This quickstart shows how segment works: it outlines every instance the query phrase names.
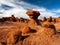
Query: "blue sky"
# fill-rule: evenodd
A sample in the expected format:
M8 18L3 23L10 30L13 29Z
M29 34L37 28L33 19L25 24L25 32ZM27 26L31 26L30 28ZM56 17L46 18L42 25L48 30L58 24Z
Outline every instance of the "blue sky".
M0 17L6 17L7 15L7 17L12 15L13 14L17 17L30 18L26 15L26 11L29 9L36 10L40 12L41 13L41 17L40 15L39 18L43 18L44 16L47 17L51 16L55 17L59 17L60 15L60 0L0 0Z
M60 0L22 0L24 1L31 4L36 5L42 7L44 7L48 9L55 9L53 8L57 9L60 8Z

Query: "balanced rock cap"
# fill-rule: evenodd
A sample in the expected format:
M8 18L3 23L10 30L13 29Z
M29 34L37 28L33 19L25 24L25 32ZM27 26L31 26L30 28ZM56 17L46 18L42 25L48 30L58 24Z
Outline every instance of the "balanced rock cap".
M38 11L33 10L29 10L25 13L29 16L39 16L40 14L40 12Z

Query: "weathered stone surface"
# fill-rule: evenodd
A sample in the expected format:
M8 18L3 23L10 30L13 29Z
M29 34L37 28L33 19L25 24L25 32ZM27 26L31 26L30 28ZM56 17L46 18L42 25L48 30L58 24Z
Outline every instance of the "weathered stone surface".
M47 19L45 16L43 19L43 22L48 20Z
M16 19L16 22L20 22L20 20L17 16L15 19Z
M56 22L60 22L60 17L58 17L57 19L56 17Z
M30 24L34 24L39 25L38 16L40 15L39 11L29 10L25 13L30 17L29 25Z
M29 34L31 30L30 27L26 26L24 28L23 26L22 32L22 36L27 36L27 34Z
M50 16L47 20L48 22L52 22L52 17Z
M0 22L4 22L4 20L2 19L0 19Z
M33 19L37 19L40 14L39 11L29 10L25 13L32 19L33 17Z
M49 22L44 22L42 25L43 28L44 26L47 30L47 28L54 29L54 30L56 34L56 29L54 25L55 24L53 24Z
M52 24L48 24L49 26L46 27L41 27L41 30L27 38L28 38L24 39L24 41L23 41L23 45L55 45L55 43L56 43L56 45L57 45L57 43L58 43L58 45L60 44L59 42L56 42L56 40L58 41L60 40L60 36L59 35L57 35L57 33L55 32L55 29L53 24L53 28L50 28L50 27ZM59 40L58 40L58 37L59 37ZM47 25L47 23L45 25ZM55 40L55 39L57 39ZM58 37L57 37L58 36Z
M14 45L18 42L21 37L21 32L18 30L14 30L16 31L12 31L7 34L7 45Z

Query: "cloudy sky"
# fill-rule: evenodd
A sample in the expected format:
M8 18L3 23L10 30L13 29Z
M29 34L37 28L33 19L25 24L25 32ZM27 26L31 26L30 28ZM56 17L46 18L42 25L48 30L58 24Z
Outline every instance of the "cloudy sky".
M58 0L0 0L0 19L2 17L6 17L7 15L7 17L12 15L13 14L17 17L30 18L25 14L27 10L31 10L32 9L33 10L37 10L42 14L38 17L41 18L45 17L43 16L47 17L51 16L56 17L60 16L60 1Z

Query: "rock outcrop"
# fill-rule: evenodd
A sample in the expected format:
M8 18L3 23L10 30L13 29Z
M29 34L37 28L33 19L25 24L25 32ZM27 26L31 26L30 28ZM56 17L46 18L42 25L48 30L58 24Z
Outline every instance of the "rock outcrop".
M21 34L22 34L19 30L15 30L10 32L7 34L7 45L15 45L20 39L21 41Z
M56 29L54 25L55 24L53 24L49 22L44 22L42 25L43 28L44 26L47 30L49 28L54 30L55 34L56 33Z
M26 36L29 35L29 34L31 30L31 28L27 26L25 26L24 28L23 26L22 32L22 36Z
M43 22L48 20L47 19L45 16L43 19Z
M57 19L56 17L56 22L60 22L60 17L58 17Z
M59 34L58 37L56 36L57 35L56 32L55 32L56 30L55 30L55 26L53 24L51 24L48 22L48 24L46 23L43 24L43 27L41 27L41 30L39 31L38 32L30 36L30 37L28 37L28 38L24 39L23 45L55 45L55 43L56 43L56 45L59 44L59 42L56 43L56 40L58 41L58 39L60 39ZM45 27L45 26L47 26ZM55 39L57 39L55 40ZM59 37L59 38L58 37Z
M47 20L48 22L52 22L52 17L50 16Z
M39 11L29 10L25 13L29 16L30 19L29 24L34 24L39 25L38 16L40 15Z

